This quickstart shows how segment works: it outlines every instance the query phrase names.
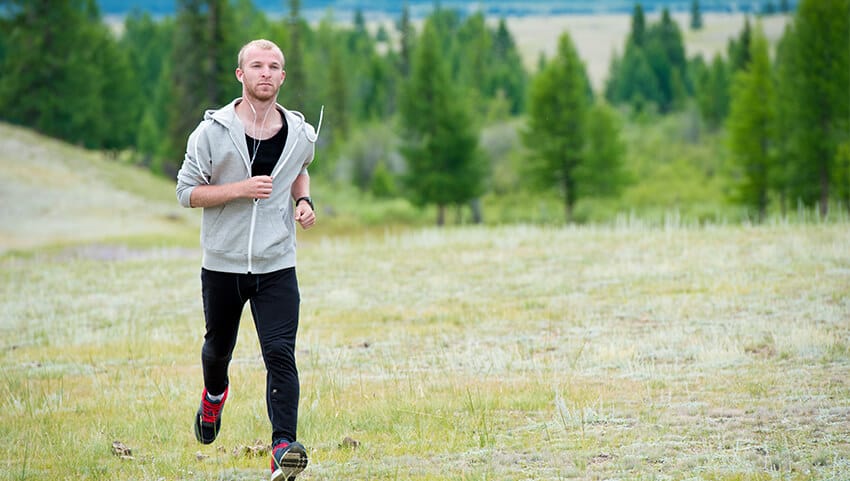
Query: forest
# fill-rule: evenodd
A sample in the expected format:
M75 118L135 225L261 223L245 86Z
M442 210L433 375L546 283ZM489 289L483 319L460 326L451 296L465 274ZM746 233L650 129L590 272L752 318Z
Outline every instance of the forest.
M323 107L325 121L312 174L328 201L335 198L335 215L358 205L368 205L358 222L447 222L448 211L456 213L455 222L605 222L623 215L653 216L673 211L699 222L761 222L768 218L814 211L821 219L849 210L850 189L850 0L767 1L762 12L751 16L723 53L710 58L685 55L682 30L704 28L699 0L690 1L690 23L679 26L666 8L651 22L639 2L632 7L629 37L613 59L604 89L594 89L568 30L561 34L555 56L540 56L531 72L523 63L505 19L435 5L427 17L415 22L406 3L391 28L370 26L360 10L343 23L329 11L317 22L306 21L301 0L283 2L289 11L279 19L269 16L251 0L178 0L173 15L157 16L137 8L125 16L121 28L109 28L95 0L5 0L0 11L0 119L88 148L106 151L114 158L171 178L182 161L186 140L206 109L224 105L240 93L233 74L236 53L245 41L262 36L278 43L286 54L287 79L278 101L316 123ZM761 29L760 15L793 15L778 44L770 44Z
M635 0L537 0L532 2L519 0L440 0L440 5L447 8L464 10L483 10L485 14L506 15L547 14L573 14L628 13L634 8ZM314 11L321 12L331 9L339 13L354 10L363 5L368 5L368 13L400 15L406 4L414 12L429 10L434 6L434 0L406 0L402 2L393 0L375 0L368 2L355 2L343 0L314 0L305 5L305 12ZM702 11L739 12L757 13L784 8L795 8L797 0L755 0L749 1L721 0L701 0L700 5ZM177 1L173 0L99 0L98 4L105 15L123 15L135 8L140 8L157 15L170 15L174 13ZM691 8L692 0L642 0L640 3L647 12L660 10L666 8L672 11L685 11ZM282 12L286 4L280 0L256 0L255 5L265 12L275 14Z

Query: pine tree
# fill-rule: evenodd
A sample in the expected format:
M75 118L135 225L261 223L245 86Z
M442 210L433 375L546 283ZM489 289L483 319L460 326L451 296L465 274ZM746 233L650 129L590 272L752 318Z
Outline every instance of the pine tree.
M478 134L473 128L468 104L459 95L453 84L445 57L442 53L434 16L427 20L412 59L410 78L404 86L400 102L400 107L404 144L402 151L407 162L407 173L405 177L406 193L416 205L435 204L438 210L437 225L445 223L445 208L449 205L462 205L479 196L483 191L486 165L478 151L477 141Z
M637 3L632 19L632 30L625 45L625 51L622 58L614 57L608 82L606 86L606 98L614 104L631 103L634 110L640 112L647 103L654 104L660 112L668 112L683 104L691 85L687 70L687 62L681 33L666 7L662 13L661 20L647 28L641 6Z
M103 82L91 45L101 40L98 29L89 22L86 2L78 0L9 0L6 7L11 14L8 20L9 31L4 33L7 51L15 53L5 57L0 85L0 116L6 120L33 128L43 133L91 147L98 147L105 128Z
M645 15L641 4L637 3L634 7L631 22L631 29L629 37L627 41L632 44L639 47L643 46L644 42L644 38L646 31L646 24Z
M793 30L793 23L788 23L777 45L774 73L774 84L776 88L775 102L776 122L776 159L772 175L771 183L778 194L781 213L783 217L787 214L790 198L793 189L794 164L794 134L796 120L794 112L795 108L795 102L789 100L796 95L795 89L797 83L794 78L799 71L799 67L796 63L796 52L797 48L794 44L796 37Z
M201 120L205 109L215 107L214 100L208 96L208 77L213 75L206 63L207 23L204 14L206 0L178 0L178 12L176 16L171 56L169 60L171 77L168 81L170 90L169 95L170 102L167 107L167 124L163 146L162 173L170 176L175 173L182 159L187 137Z
M585 159L585 137L587 121L588 101L585 68L568 33L560 36L557 54L533 80L530 89L527 129L522 134L524 143L531 153L527 166L527 173L532 182L543 188L555 188L561 195L564 203L565 217L568 222L572 221L573 210L579 194L576 171Z
M584 158L576 170L577 183L580 196L597 197L612 197L619 194L629 181L623 162L626 151L626 146L620 137L621 125L618 112L605 102L599 101L590 108L587 118L586 136L587 142Z
M808 205L818 204L822 216L827 215L833 190L847 188L841 184L835 185L840 145L850 140L850 49L847 44L850 37L850 0L801 0L794 23L793 72L785 81L793 83L784 89L795 93L785 101L791 102L793 121L790 132L783 133L793 138L793 198L799 199Z
M285 53L286 67L286 83L280 94L288 106L293 109L302 112L306 110L309 100L307 96L307 76L303 42L307 27L301 15L301 0L289 0L290 13L286 23L288 30L288 41Z
M732 106L728 121L729 145L733 157L741 172L736 192L737 200L755 211L758 220L763 221L767 215L768 198L773 160L773 142L776 136L773 127L775 126L774 93L767 41L759 25L751 36L750 51L750 62L747 68L735 75L732 92Z
M649 62L653 68L660 90L660 96L657 100L658 105L661 112L667 112L673 109L676 104L681 104L687 94L685 85L687 62L682 36L677 24L673 20L668 9L664 8L662 12L661 20L649 28L646 35L646 50Z
M164 18L156 22L149 13L135 9L126 16L124 23L124 30L119 42L120 48L126 51L132 69L135 73L140 91L146 105L153 96L160 74L167 59L173 36L173 18Z
M135 144L137 127L141 119L144 98L134 71L131 67L128 52L121 48L104 23L97 23L98 34L97 41L91 44L95 57L96 64L104 80L102 85L103 109L101 113L103 117L102 128L97 147L114 151L125 149Z
M690 28L693 30L699 30L703 28L703 21L700 6L699 0L692 0L691 7L691 13Z
M399 70L403 78L407 78L409 74L415 34L413 26L410 20L410 10L407 0L403 5L401 17L397 23L396 28L400 37L400 41Z
M734 73L746 68L750 60L751 28L749 18L747 17L743 28L737 39L730 39L727 49L731 70Z
M457 78L460 88L466 90L465 94L470 98L477 118L487 111L487 99L494 95L490 74L490 69L495 60L493 56L493 38L486 26L484 14L479 11L467 18L457 31L456 44L453 48L458 50L458 58L465 58L467 61L457 63Z
M526 90L528 81L527 74L515 42L507 27L505 19L501 18L493 38L493 61L490 67L492 71L490 75L491 83L489 90L491 98L502 91L510 105L510 111L513 115L523 111L526 97Z
M728 114L730 103L730 76L727 65L721 55L717 53L710 64L703 73L698 80L697 95L697 101L703 118L711 129L715 129L722 125Z

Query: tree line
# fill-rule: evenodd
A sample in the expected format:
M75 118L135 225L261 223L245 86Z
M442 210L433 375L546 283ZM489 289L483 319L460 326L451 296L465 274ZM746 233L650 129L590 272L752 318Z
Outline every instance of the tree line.
M104 24L94 0L4 0L0 9L0 118L93 149L133 152L138 163L172 176L182 161L186 138L206 109L224 105L241 92L233 77L235 54L245 41L262 36L278 43L286 54L287 79L279 101L315 120L323 105L326 110L319 169L333 169L340 148L362 132L388 125L398 142L386 148L399 155L362 156L353 161L351 181L378 196L404 196L417 205L437 205L439 222L443 222L445 207L472 204L487 190L491 166L478 141L483 126L518 117L526 156L518 170L528 188L552 190L560 195L567 220L578 198L616 196L634 179L623 166L627 147L620 139L622 124L640 116L666 115L695 105L708 128L725 130L733 166L729 196L763 219L770 206L818 205L824 215L832 202L850 206L850 0L802 0L773 55L758 22L748 22L724 53L709 60L686 56L680 28L665 9L657 22L649 24L639 3L635 5L630 32L621 55L614 55L604 92L595 93L569 33L564 31L552 58L540 57L536 71L527 72L504 18L492 23L481 13L467 15L437 6L424 21L415 25L406 6L393 26L370 30L359 10L348 23L341 23L330 13L313 25L302 17L300 0L285 0L286 16L271 20L250 0L178 0L176 15L155 19L143 11L130 12L117 30ZM693 2L691 29L703 26L697 1Z

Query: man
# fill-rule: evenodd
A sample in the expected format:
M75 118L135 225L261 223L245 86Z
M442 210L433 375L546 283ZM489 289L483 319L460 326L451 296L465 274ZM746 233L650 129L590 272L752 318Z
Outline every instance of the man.
M240 318L245 302L249 301L267 372L267 409L272 428L272 481L292 480L308 465L306 450L296 439L299 393L299 382L294 355L300 299L295 269L295 222L306 230L315 224L307 167L313 159L318 134L300 113L287 110L275 102L285 77L283 52L273 42L260 39L248 43L240 50L235 74L242 87L242 96L221 109L207 111L202 122L189 137L184 161L177 177L177 197L184 207L203 208L201 239L203 254L201 277L206 330L201 356L204 382L201 404L195 416L194 427L196 438L203 444L212 443L219 433L223 408L229 392L228 368L237 338Z

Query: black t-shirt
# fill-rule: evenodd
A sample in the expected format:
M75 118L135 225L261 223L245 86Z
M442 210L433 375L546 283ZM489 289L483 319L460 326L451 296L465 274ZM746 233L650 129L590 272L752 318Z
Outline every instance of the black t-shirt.
M281 129L272 138L259 141L251 137L246 134L246 141L250 157L253 157L252 172L252 176L263 175L271 175L274 168L282 153L287 140L288 128L285 117L280 113L283 123ZM256 156L253 155L256 148Z

